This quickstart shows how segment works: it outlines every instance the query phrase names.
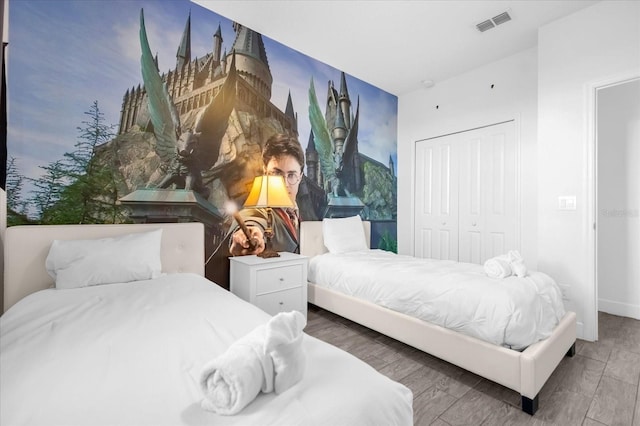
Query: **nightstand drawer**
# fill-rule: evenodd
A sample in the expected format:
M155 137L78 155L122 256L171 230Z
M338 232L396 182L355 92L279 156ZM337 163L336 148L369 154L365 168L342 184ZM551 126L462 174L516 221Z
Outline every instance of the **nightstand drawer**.
M306 301L303 301L303 292L301 287L298 288L266 294L257 296L255 300L255 305L271 315L274 315L280 312L286 312L294 310L300 311L302 306L306 307ZM306 309L304 309L303 314L306 315Z
M272 315L282 312L296 310L307 316L307 278L308 258L295 253L281 252L280 257L263 259L255 255L230 257L230 291L239 297L259 307L263 310Z
M300 287L302 286L302 278L303 276L302 265L293 265L277 268L261 269L256 271L256 278L257 284L256 291L256 295L261 295L278 291Z

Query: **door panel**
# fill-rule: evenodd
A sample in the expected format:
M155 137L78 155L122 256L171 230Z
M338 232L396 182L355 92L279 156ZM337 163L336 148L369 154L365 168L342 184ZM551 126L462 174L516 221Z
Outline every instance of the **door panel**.
M419 250L416 250L416 253L421 253L415 255L423 258L433 258L433 252L431 248L434 243L432 239L432 229L421 229L419 237L416 242L416 246L417 248L419 243Z
M515 122L508 122L432 139L416 142L415 171L415 234L414 256L456 260L474 263L482 263L489 258L518 248L517 231L519 225L518 212L518 148L515 131Z
M421 141L416 144L416 157L415 231L414 254L418 257L426 257L438 259L451 259L456 260L458 255L458 227L457 216L458 212L457 201L457 163L455 159L455 146L451 140L439 140L435 141Z
M517 221L517 146L515 138L515 122L508 122L461 133L460 150L460 161L468 167L461 167L459 202L460 243L460 261L476 263L482 263L491 257L502 254L511 249L516 249Z
M460 145L459 156L460 167L459 194L459 255L458 260L466 262L479 263L483 256L483 239L482 230L484 226L484 218L483 213L485 200L484 193L485 178L483 174L486 170L485 162L486 162L483 136L476 131L460 133L457 141Z

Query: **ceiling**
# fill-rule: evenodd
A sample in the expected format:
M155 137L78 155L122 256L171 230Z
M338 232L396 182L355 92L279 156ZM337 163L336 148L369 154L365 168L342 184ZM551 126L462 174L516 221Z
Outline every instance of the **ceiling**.
M439 82L537 45L537 28L598 2L590 0L531 0L509 1L451 0L324 0L191 0L227 18L238 22L268 37L395 95L400 95L426 87L424 81ZM475 25L506 11L512 19L485 32L478 31Z

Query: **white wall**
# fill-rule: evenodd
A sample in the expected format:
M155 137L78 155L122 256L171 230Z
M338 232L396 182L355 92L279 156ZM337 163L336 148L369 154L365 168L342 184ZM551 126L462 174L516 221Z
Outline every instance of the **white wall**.
M590 150L589 131L588 89L594 82L620 74L640 69L640 2L628 1L605 1L544 26L539 30L538 49L538 87L539 91L538 104L538 190L539 268L553 276L558 282L569 286L569 308L578 314L578 336L591 340L595 339L596 329L593 248L593 198L590 171L593 167ZM574 195L578 198L576 211L559 211L557 196Z
M640 319L640 219L638 211L640 202L640 129L640 78L632 81L598 90L597 103L597 254L598 310L605 312Z
M521 201L522 226L521 235L521 251L528 267L533 268L537 267L537 181L536 156L537 122L537 48L532 48L497 62L443 82L438 82L434 87L410 93L399 97L398 129L398 246L400 254L413 254L413 158L415 141L512 119L516 119L521 147Z

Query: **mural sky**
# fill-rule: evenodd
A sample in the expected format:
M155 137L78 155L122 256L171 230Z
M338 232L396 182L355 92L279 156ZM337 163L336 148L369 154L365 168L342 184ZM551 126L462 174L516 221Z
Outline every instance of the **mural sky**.
M63 0L35 1L21 0L9 3L8 102L8 155L17 159L18 171L27 177L36 178L43 172L39 167L63 158L63 153L73 151L78 137L78 128L86 118L84 114L96 99L107 124L118 125L124 92L143 83L140 69L139 20L140 8L144 9L147 32L152 52L157 53L160 72L164 73L175 68L177 51L187 19L191 13L191 59L203 56L213 50L213 35L220 24L223 38L223 48L229 52L235 38L231 21L187 0L158 1L154 0ZM340 71L263 36L273 80L271 102L284 112L289 92L298 118L299 140L306 149L310 128L308 116L308 87L312 76L322 110L326 102L327 82L332 79L339 90ZM360 101L359 152L387 165L390 155L397 165L397 97L347 74L347 84L354 108L359 95ZM23 197L28 195L29 185L24 186Z

